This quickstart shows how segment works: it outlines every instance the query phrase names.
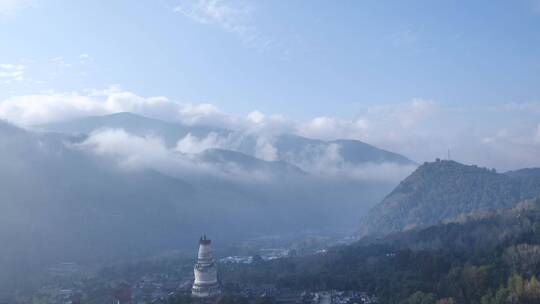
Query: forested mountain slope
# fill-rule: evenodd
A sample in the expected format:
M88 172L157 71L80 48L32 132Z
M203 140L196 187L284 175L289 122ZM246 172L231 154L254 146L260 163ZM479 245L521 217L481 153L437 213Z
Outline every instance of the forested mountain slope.
M374 207L365 218L361 228L361 235L373 233L382 234L427 226L441 222L452 221L471 213L511 207L521 200L534 197L540 194L540 169L525 169L501 174L489 169L465 165L452 161L443 160L430 163L425 163L404 180L381 202Z
M382 238L367 237L352 245L331 248L326 253L285 259L238 267L226 267L222 273L224 282L256 282L260 284L277 282L278 286L312 290L334 289L339 290L362 290L378 296L380 303L420 303L431 304L456 303L467 304L540 303L540 284L537 279L540 274L540 198L520 203L514 208L494 211L478 217L471 216L458 223L441 224L417 230L396 233Z

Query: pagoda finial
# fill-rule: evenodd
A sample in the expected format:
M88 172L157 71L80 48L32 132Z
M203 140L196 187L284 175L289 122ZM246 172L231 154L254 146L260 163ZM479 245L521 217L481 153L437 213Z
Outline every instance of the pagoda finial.
M204 244L206 245L210 244L210 238L209 240L205 234L201 236L199 242L200 244Z

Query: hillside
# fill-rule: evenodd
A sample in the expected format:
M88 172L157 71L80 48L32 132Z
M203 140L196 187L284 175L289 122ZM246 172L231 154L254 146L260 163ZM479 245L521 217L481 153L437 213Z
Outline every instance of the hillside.
M381 202L372 209L362 224L361 233L363 235L372 233L381 234L427 226L441 222L456 220L460 217L471 213L510 207L521 200L534 197L540 194L540 169L526 169L499 174L493 170L460 164L454 161L437 161L422 165L403 181Z
M222 272L224 282L267 284L275 283L279 286L304 290L362 290L377 296L380 303L420 303L433 304L437 303L490 304L517 303L537 304L540 297L540 285L537 280L540 273L540 198L524 202L513 208L494 211L479 217L469 217L458 223L441 224L417 230L397 233L381 238L365 238L354 244L330 248L326 253L285 259L238 267L226 267Z
M225 243L260 236L294 232L310 229L336 229L353 226L358 220L358 215L364 212L394 186L393 182L370 181L314 176L285 161L267 161L236 151L221 149L207 149L199 153L189 154L163 148L152 141L130 147L133 138L121 133L111 133L109 138L125 140L111 146L98 146L104 142L86 142L92 136L30 131L0 121L0 240L0 244L9 244L8 249L0 251L0 296L26 284L30 273L59 262L105 262L113 259L143 256L166 250L189 248L200 233L207 233ZM121 114L120 117L131 119L131 115ZM364 201L359 205L357 197L362 197Z
M197 208L185 208L195 196L194 188L181 180L172 178L153 171L134 172L127 174L75 150L65 147L62 137L37 134L0 122L0 243L3 249L0 253L0 298L3 292L10 292L28 280L27 273L61 261L98 261L124 256L136 256L150 252L156 247L166 248L191 241L184 235L178 235L175 230L199 231L191 222L178 220L179 216L189 217L191 212L197 213Z
M26 284L28 273L61 261L88 262L104 262L112 259L142 256L166 250L186 248L200 233L207 233L224 242L228 242L261 236L321 229L340 229L354 227L363 214L393 188L398 178L378 179L358 178L340 172L352 168L361 171L364 164L393 164L411 171L415 164L403 156L356 141L323 141L290 135L276 136L269 144L277 157L273 160L258 158L256 149L260 144L258 135L219 129L192 126L162 121L128 113L91 117L40 126L28 131L0 121L0 244L10 244L9 250L0 251L0 294ZM213 146L190 152L177 149L177 142L188 135L200 138L211 135L236 145ZM312 170L317 165L319 171Z
M207 149L197 155L195 159L208 163L224 167L223 170L226 171L242 170L248 172L257 172L258 174L277 175L281 176L281 177L294 178L305 175L303 171L297 167L288 163L281 161L265 161L236 151L220 149Z

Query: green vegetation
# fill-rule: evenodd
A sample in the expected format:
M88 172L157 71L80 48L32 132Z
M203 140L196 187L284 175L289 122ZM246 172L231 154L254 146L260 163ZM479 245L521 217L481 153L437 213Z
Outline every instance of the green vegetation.
M250 283L259 284L277 282L278 286L309 290L340 289L360 290L377 295L381 303L431 303L435 304L464 303L490 304L495 303L539 303L540 285L537 280L540 274L540 199L521 203L514 208L495 212L483 216L466 218L462 223L443 224L416 231L403 232L380 239L365 239L353 245L333 248L327 254L285 259L260 263L256 266L226 266L221 272L224 282Z
M540 169L525 169L501 174L489 169L465 165L452 161L438 161L431 163L425 163L403 181L380 203L372 209L367 217L361 230L362 234L383 234L415 228L420 228L443 222L454 221L466 215L502 208L508 208L513 206L519 201L532 198L540 195Z

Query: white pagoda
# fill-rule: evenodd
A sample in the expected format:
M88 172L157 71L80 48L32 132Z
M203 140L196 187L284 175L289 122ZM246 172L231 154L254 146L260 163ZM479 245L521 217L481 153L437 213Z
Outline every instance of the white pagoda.
M218 296L220 293L219 285L217 279L217 269L214 261L210 244L212 241L204 236L199 239L198 260L194 267L194 274L195 278L192 289L192 296L198 298L212 298Z

